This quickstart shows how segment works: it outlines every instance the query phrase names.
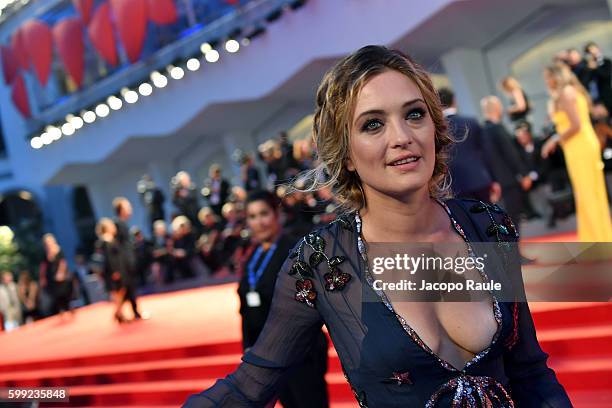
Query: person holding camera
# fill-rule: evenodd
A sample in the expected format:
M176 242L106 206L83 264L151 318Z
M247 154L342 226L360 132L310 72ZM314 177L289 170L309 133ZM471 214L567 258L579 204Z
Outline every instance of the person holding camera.
M153 232L153 225L156 220L165 220L165 214L163 206L164 205L165 197L162 191L157 187L155 183L149 175L145 174L137 184L137 190L141 198L143 204L146 209L148 215L152 234Z

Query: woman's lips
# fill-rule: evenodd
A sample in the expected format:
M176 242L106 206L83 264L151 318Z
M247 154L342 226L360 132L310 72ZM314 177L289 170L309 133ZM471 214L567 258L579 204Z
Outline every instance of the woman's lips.
M399 163L397 164L389 164L389 166L395 169L402 171L407 171L415 169L419 164L421 159L421 157L413 157L413 158L402 160L395 163Z

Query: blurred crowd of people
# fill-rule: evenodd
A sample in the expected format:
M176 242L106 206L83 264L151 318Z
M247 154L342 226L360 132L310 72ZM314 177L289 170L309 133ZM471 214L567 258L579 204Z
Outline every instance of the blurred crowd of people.
M26 271L20 273L16 283L12 271L2 271L0 289L0 316L5 330L11 330L26 322L45 316L70 311L71 301L78 299L78 305L94 302L109 294L115 306L114 319L121 323L129 319L122 313L125 302L131 305L133 320L147 317L139 310L136 294L139 287L163 288L177 281L206 276L238 279L244 275L244 265L255 249L246 220L246 200L250 192L264 190L274 193L281 201L280 221L285 232L296 237L302 236L318 225L334 220L336 207L332 190L324 188L314 193L300 191L299 179L296 188L288 189L286 183L301 172L312 168L316 159L313 144L309 139L290 142L286 132L281 132L278 136L261 144L256 153L237 152L235 158L240 164L241 184L232 186L224 176L222 168L216 164L210 166L208 178L198 187L187 171L179 171L170 181L172 213L166 215L166 198L161 188L146 174L136 185L150 223L150 232L130 225L133 204L122 196L113 200L114 218L101 218L96 227L97 242L93 254L76 254L73 271L69 269L61 248L50 233L42 238L45 255L35 279ZM440 89L439 94L451 135L458 141L451 150L449 166L455 195L495 202L501 201L518 226L520 219L542 218L541 207L532 203L532 192L544 186L550 227L554 226L556 221L574 212L576 193L572 193L572 166L566 162L567 149L555 149L560 132L553 117L560 90L572 86L582 92L588 104L587 119L597 135L599 148L593 161L604 159L608 171L612 166L612 95L611 82L612 64L595 43L587 43L583 53L573 48L559 52L545 74L551 97L550 121L540 132L533 129L530 118L533 108L528 93L514 77L506 77L499 86L507 98L506 108L498 97L491 95L482 99L481 106L484 122L462 115L456 108L453 92L447 88ZM510 131L503 122L512 124Z
M585 45L583 55L576 48L560 51L546 68L543 77L549 91L548 120L540 132L533 128L531 121L533 107L527 92L515 77L509 76L503 79L499 85L507 100L505 108L501 99L491 94L481 99L481 111L484 122L462 115L456 108L453 92L446 87L438 91L452 135L458 141L451 150L450 166L454 195L496 202L501 200L512 218L516 220L540 218L546 213L549 227L554 227L557 221L571 214L578 208L578 227L580 239L605 239L607 235L581 234L587 224L606 224L605 211L609 207L603 171L612 171L612 124L609 112L612 107L612 63L594 42ZM537 196L546 198L543 203L534 204ZM593 163L594 169L587 174L588 163ZM568 104L563 97L565 93L571 94ZM587 197L589 191L601 193ZM597 212L595 216L584 216L590 212ZM573 137L574 144L566 142Z
M139 311L136 295L139 289L145 288L149 291L163 290L176 282L204 276L213 278L238 279L242 276L244 262L251 254L254 248L246 223L245 204L249 192L260 190L272 191L279 198L283 210L280 218L284 231L295 236L304 235L317 224L331 222L335 217L333 196L329 188L310 194L297 190L289 192L284 183L312 165L314 152L310 141L302 140L290 143L285 132L281 132L278 137L261 143L257 155L266 171L266 176L262 178L253 154L237 152L236 160L240 162L242 184L233 186L223 177L222 169L217 163L210 166L208 179L198 188L187 171L179 171L169 182L173 209L167 222L165 207L166 198L163 192L147 174L136 185L150 224L150 232L131 225L132 204L125 196L113 199L114 218L101 218L96 225L97 240L93 254L77 253L73 270L69 270L64 254L52 234L46 234L41 242L46 251L35 281L27 271L20 274L19 284L13 283L13 274L7 271L3 277L5 283L0 286L0 306L7 330L38 318L71 311L70 304L84 305L109 297L115 306L114 319L121 324L129 320L123 312L123 305L129 302L133 320L147 316Z

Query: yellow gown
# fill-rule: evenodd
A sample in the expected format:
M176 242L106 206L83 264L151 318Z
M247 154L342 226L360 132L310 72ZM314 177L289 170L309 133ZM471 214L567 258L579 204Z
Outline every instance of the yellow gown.
M578 237L581 242L612 242L612 223L605 182L604 169L599 142L590 121L588 103L583 94L577 93L577 106L581 125L580 131L561 143L573 191L576 207ZM552 118L559 134L565 132L570 126L569 118L564 111L555 111Z

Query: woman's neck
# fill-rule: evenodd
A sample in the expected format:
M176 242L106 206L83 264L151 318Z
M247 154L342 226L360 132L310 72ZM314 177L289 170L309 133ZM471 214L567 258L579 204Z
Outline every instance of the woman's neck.
M374 242L388 242L429 241L432 234L443 231L444 227L440 215L441 208L429 195L429 191L425 190L400 200L376 192L368 194L368 208L360 211L363 227L364 239Z

